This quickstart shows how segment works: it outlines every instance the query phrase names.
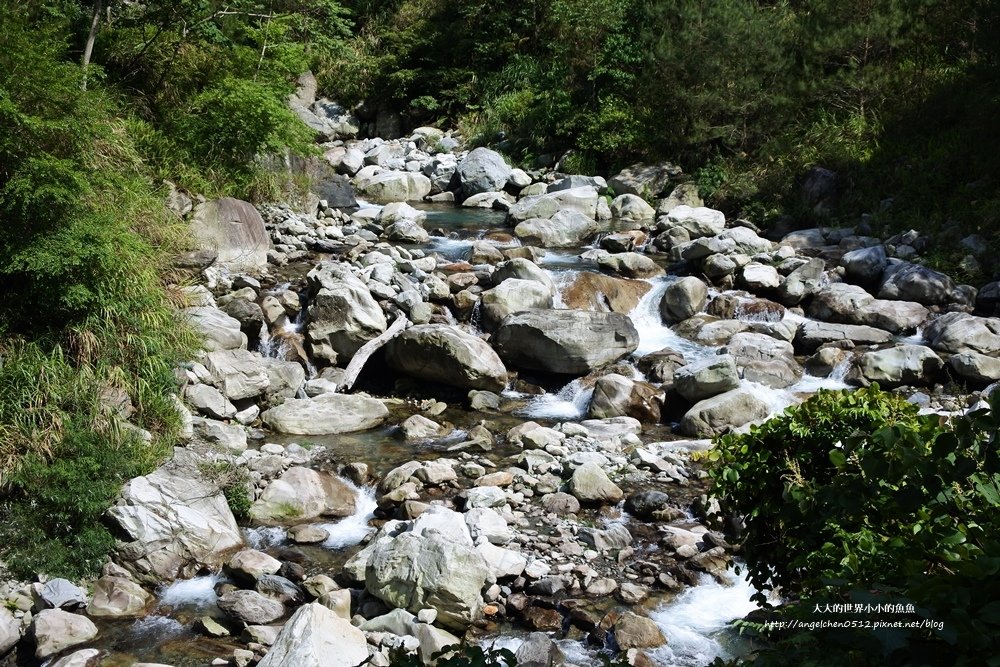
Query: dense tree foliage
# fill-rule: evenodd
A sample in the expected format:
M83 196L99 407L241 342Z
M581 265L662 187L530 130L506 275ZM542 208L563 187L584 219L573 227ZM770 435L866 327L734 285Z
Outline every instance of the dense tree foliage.
M986 409L942 423L940 415L919 415L916 407L875 387L848 392L824 392L747 433L724 436L710 455L715 490L726 509L744 518L743 551L751 581L760 592L777 589L791 602L778 615L782 620L855 622L859 625L780 634L777 646L753 664L984 664L984 657L998 655L1000 592L995 576L1000 566L1000 414ZM848 612L825 616L815 608L833 605L913 605L910 616ZM871 620L941 623L911 628L864 627Z
M479 0L397 0L393 2L350 2L359 28L346 53L325 70L325 88L345 100L385 105L406 113L413 124L440 120L457 121L476 141L496 143L527 165L540 155L576 151L563 168L585 171L611 171L631 161L669 159L684 165L716 205L763 222L781 213L797 213L796 178L812 165L820 164L843 174L842 219L852 222L860 211L879 213L877 222L941 230L958 224L964 232L996 233L998 189L995 179L1000 151L998 54L1000 9L988 0L893 0L881 3L862 0L551 0L499 6Z
M164 207L164 177L209 194L272 193L272 181L256 161L257 155L289 146L307 150L310 137L284 103L298 73L335 54L347 28L338 5L327 0L303 2L77 2L0 3L0 226L0 473L3 520L2 559L16 573L27 576L39 571L74 576L98 568L114 540L101 518L126 479L149 470L167 453L178 422L172 402L174 365L193 354L193 339L178 323L166 285L176 278L168 260L184 246L186 230ZM86 69L83 52L94 37ZM148 445L140 428L153 437Z

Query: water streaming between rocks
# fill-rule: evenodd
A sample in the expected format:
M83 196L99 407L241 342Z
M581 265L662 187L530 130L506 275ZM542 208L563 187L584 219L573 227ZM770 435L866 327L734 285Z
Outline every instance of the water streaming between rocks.
M672 598L651 603L649 615L665 635L669 644L648 654L660 666L702 666L716 657L731 657L742 652L741 641L726 629L729 622L757 608L749 599L753 590L745 580L730 573L726 582L702 574L698 583ZM137 621L108 623L103 644L126 664L128 659L161 660L177 665L200 664L226 641L201 637L190 630L191 619L204 614L218 615L216 588L224 579L221 574L210 574L173 583L158 590L157 611ZM326 455L340 461L365 461L381 472L409 459L435 459L452 440L413 445L401 443L393 428L378 428L371 431L330 437L309 437L310 445L326 449ZM296 549L309 572L340 564L376 529L370 525L377 506L374 489L349 484L356 494L356 511L339 521L317 524L329 534L320 545ZM434 230L424 249L456 262L465 259L476 240L502 225L502 213L425 205L427 229ZM651 286L629 315L640 337L634 359L668 347L682 354L689 364L718 354L719 347L700 344L682 336L662 322L658 305L674 275L646 280ZM509 387L501 396L519 405L505 417L512 425L531 418L546 424L585 419L594 388L582 377L539 394L524 394ZM843 388L849 358L824 379L807 375L788 389L778 390L744 380L776 412L793 403L802 395L823 388ZM558 286L555 307L566 307L561 294L581 272L597 271L595 262L581 257L589 248L549 250L539 264ZM269 552L286 552L290 542L284 528L276 526L251 526L244 529L248 545ZM600 664L597 652L576 638L558 641L568 660L578 664ZM514 649L521 643L521 631L501 628L493 638L479 637L482 643ZM268 357L286 356L288 341L270 336L264 327L259 350ZM478 414L450 404L445 417L453 417L458 428L474 425ZM302 332L304 307L297 318L286 324L284 333L293 336ZM284 273L291 282L278 286L277 292L300 280L310 266L303 266L299 275L285 269ZM303 439L269 433L267 440L283 444ZM619 514L601 519L605 526L628 516ZM642 373L633 366L633 376L642 379ZM307 378L316 375L310 362ZM467 432L457 429L458 441ZM655 543L643 548L656 550Z

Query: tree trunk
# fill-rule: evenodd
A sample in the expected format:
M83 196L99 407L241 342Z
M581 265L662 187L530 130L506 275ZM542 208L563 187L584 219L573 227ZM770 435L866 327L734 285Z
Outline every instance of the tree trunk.
M86 91L87 83L87 72L98 30L102 6L102 0L95 0L93 8L92 19L90 28L82 59L82 65L83 75L82 88Z

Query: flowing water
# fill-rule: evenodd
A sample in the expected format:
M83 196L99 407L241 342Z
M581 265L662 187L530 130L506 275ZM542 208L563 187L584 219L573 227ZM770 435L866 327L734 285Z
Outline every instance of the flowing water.
M746 650L728 624L757 608L750 598L753 591L744 578L733 575L728 586L706 577L698 585L655 607L650 615L668 638L668 645L650 654L657 665L681 667L704 665L717 657L730 658ZM223 655L214 644L191 633L191 620L205 614L218 614L216 587L226 579L217 572L174 583L157 590L157 610L141 620L114 625L112 646L125 654L149 659L166 656L177 660L177 653L158 646L188 646L189 664L201 664L194 655ZM437 420L455 424L452 436L418 444L402 442L392 426L360 433L302 438L267 433L268 442L293 443L324 450L327 460L369 462L380 475L404 461L439 457L483 416L453 404ZM318 524L329 533L324 543L301 548L290 543L284 527L249 526L244 529L248 544L264 551L296 550L307 558L306 570L334 572L374 530L370 524L376 509L375 489L351 485L356 494L356 510L351 516ZM416 206L428 213L424 226L432 235L424 249L452 261L467 260L474 241L485 238L502 247L515 244L500 212L424 204ZM584 379L567 379L536 396L507 389L502 397L516 405L513 414L490 415L491 420L508 427L532 418L545 422L585 420L593 389ZM718 354L719 348L697 344L677 334L660 319L659 304L667 287L677 276L666 276L646 281L652 286L629 314L640 340L632 359L669 348L681 353L689 363ZM851 364L848 359L825 378L806 376L784 391L744 382L776 412L822 388L841 389ZM554 308L566 308L561 294L581 272L598 270L592 256L580 257L588 248L548 250L540 263L553 280L559 292L554 298ZM302 337L306 308L296 320L287 322L278 336L262 331L259 350L269 358L290 355L288 340ZM580 640L563 639L558 642L570 661L582 665L601 665L600 654ZM513 631L496 637L493 645L516 650L524 635ZM289 288L287 284L275 288L274 293ZM789 313L792 322L805 319Z

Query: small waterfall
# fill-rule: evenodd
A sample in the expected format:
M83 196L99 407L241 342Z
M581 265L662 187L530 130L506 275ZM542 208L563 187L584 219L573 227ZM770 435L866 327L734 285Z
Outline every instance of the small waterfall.
M700 667L711 662L717 657L726 660L733 659L746 652L739 637L726 629L732 621L742 618L759 607L750 598L755 592L748 579L732 575L729 585L722 585L708 575L702 575L698 585L685 590L673 600L650 614L650 618L658 625L667 639L667 645L650 652L654 663L682 667Z
M576 379L566 385L556 394L547 393L530 399L527 406L518 412L524 416L531 418L542 418L558 420L577 420L585 418L593 393L593 388L584 386L582 380Z
M482 300L477 300L470 315L469 324L477 333L482 333L482 315L481 311L482 305Z
M575 270L557 270L545 269L546 272L552 280L556 288L553 298L553 309L566 309L569 308L563 298L564 291L570 287L576 280L580 272Z
M220 581L224 581L224 577L220 574L212 574L174 582L158 591L161 606L168 606L174 608L191 608L199 610L214 606L218 599L214 588Z
M329 549L341 549L358 544L376 529L369 525L369 521L373 518L377 505L374 489L370 487L358 487L349 481L342 479L342 481L353 488L356 493L355 500L356 506L353 514L334 523L321 524L321 527L327 531L329 535L323 546Z
M248 544L251 548L259 550L265 550L268 548L281 545L287 541L287 532L283 527L277 526L262 526L258 527L244 529L244 534Z
M678 335L663 323L660 315L659 304L667 287L676 278L674 277L647 280L654 287L642 297L629 316L638 332L640 341L637 349L634 354L638 356L644 356L668 347L682 354L688 363L717 354L718 349L697 344Z

